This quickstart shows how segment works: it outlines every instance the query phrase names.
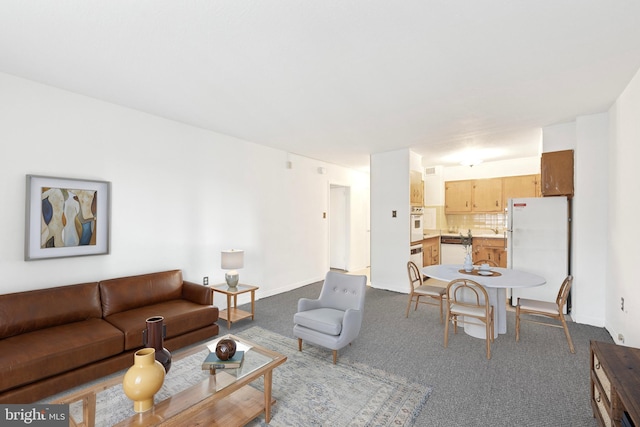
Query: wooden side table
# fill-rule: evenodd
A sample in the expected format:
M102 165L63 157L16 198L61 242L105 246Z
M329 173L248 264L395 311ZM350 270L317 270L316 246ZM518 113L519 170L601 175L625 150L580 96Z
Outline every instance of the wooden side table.
M250 317L254 321L255 311L255 291L260 287L243 284L238 284L236 289L230 289L226 283L223 283L210 286L214 294L213 293L215 301L215 291L226 295L227 308L219 312L219 318L227 321L228 327L230 329L233 322ZM251 313L237 308L237 296L250 291L251 297ZM231 302L233 296L233 306Z

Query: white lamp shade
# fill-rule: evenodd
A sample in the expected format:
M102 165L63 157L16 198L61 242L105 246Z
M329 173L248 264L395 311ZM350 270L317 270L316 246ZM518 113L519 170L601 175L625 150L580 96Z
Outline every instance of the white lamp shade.
M221 269L231 270L243 268L244 260L244 251L242 250L230 249L232 250L223 250L221 253Z

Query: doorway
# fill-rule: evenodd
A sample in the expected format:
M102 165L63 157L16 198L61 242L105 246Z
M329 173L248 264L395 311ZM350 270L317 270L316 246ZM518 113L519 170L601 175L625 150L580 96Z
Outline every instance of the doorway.
M330 268L341 270L348 271L350 242L349 212L350 210L350 188L345 186L330 184L329 217L330 224L329 229L329 256Z

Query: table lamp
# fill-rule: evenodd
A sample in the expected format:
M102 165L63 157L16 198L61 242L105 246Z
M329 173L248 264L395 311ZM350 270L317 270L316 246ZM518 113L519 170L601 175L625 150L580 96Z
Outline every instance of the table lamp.
M239 274L235 269L243 268L243 264L244 250L231 249L229 250L223 250L221 253L221 268L225 270L231 270L225 273L225 277L227 285L232 289L236 288L239 280Z

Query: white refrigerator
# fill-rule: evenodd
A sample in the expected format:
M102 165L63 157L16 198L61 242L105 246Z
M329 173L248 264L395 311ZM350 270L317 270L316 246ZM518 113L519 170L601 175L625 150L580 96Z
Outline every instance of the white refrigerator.
M546 284L538 287L511 289L512 305L516 306L518 297L554 302L561 284L570 272L569 258L570 254L570 206L567 197L544 197L542 198L521 198L509 199L509 204L507 210L507 256L508 268L526 271L542 276L546 279Z

